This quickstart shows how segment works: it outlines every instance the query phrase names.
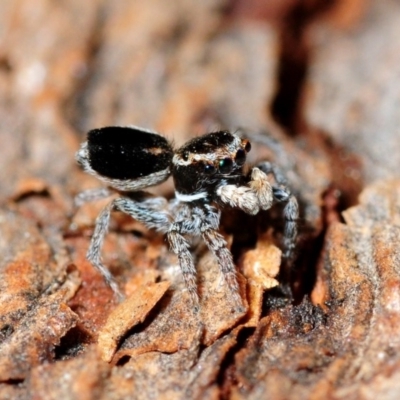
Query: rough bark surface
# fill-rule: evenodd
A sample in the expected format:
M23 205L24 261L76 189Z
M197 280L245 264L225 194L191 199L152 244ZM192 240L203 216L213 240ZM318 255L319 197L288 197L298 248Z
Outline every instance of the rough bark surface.
M399 1L324 0L261 0L91 1L10 0L0 2L0 396L4 399L336 399L398 399L400 390L400 141L398 115L400 85ZM127 297L121 304L85 257L96 217L105 203L101 201L74 209L73 198L80 191L101 185L75 165L74 154L88 129L112 124L145 126L162 132L178 146L193 136L221 128L243 131L253 143L249 163L267 159L277 163L285 173L301 207L300 237L291 269L281 263L280 241L282 230L279 208L250 217L234 210L224 210L221 229L233 253L245 308L239 311L219 277L218 264L201 243L195 249L201 307L200 314L193 313L176 258L169 250L163 237L125 216L114 213L102 257ZM151 191L168 198L174 194L171 180Z

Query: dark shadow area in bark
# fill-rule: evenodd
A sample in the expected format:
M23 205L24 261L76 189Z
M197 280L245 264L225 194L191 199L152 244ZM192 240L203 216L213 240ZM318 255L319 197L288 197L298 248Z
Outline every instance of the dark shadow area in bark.
M297 137L298 133L299 119L302 123L303 116L299 113L299 104L303 90L303 86L306 78L310 60L310 49L305 37L306 28L314 19L334 6L335 0L330 0L326 1L318 1L308 2L299 1L287 14L284 18L280 30L280 52L277 76L277 91L271 107L273 116L278 123L287 129L287 133Z
M55 360L66 360L77 356L83 353L88 345L93 342L94 338L86 331L84 327L79 324L77 326L68 331L66 335L60 339L60 344L54 349L55 355Z
M224 358L221 364L220 369L216 381L220 388L221 392L221 399L229 399L231 394L231 388L237 384L235 377L236 373L235 368L235 356L239 350L245 347L246 343L250 337L254 334L255 328L243 328L238 335L236 345L231 348L227 353Z

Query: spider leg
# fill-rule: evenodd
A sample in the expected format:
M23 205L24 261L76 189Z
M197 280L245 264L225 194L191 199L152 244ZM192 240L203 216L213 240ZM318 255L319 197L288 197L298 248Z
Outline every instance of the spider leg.
M199 299L197 291L196 272L194 261L191 253L189 249L190 245L187 240L182 235L193 231L193 224L191 221L190 209L182 207L180 208L182 221L171 223L171 218L170 214L159 210L161 206L166 206L167 202L161 198L151 198L141 202L134 202L125 198L120 198L116 200L116 207L120 210L130 215L135 219L145 224L147 227L152 228L167 234L167 239L171 249L178 257L179 262L186 288L190 295L195 312L200 311ZM174 211L174 206L169 207Z
M101 249L103 245L105 236L108 230L111 212L115 209L125 213L150 228L155 228L162 232L166 232L170 224L170 215L160 207L167 203L155 198L151 198L140 201L136 201L126 197L119 197L110 202L101 212L97 218L95 228L87 254L87 258L100 273L104 278L106 282L121 301L124 297L112 275L102 262L101 257Z
M236 268L233 262L233 258L231 253L227 247L227 244L224 238L217 230L219 223L219 213L213 206L207 206L205 214L206 217L200 228L201 230L201 234L207 246L216 258L223 278L228 287L231 291L235 303L241 308L243 308L243 303L240 294L239 286L236 272Z
M199 312L200 308L199 297L197 292L196 271L193 258L189 249L189 243L182 235L182 230L180 222L176 222L172 223L167 234L167 239L170 245L171 250L178 256L179 262L185 285L190 295L193 307L196 313Z
M225 282L232 293L233 298L236 304L241 307L243 306L242 300L240 294L239 287L237 279L236 270L231 253L226 246L227 244L223 236L215 230L210 228L202 231L202 236L207 246L212 252L216 258L221 272Z
M285 250L284 254L283 254L285 258L290 259L293 255L293 251L295 247L296 243L297 235L298 231L297 226L297 222L299 215L299 209L297 199L289 192L287 188L273 188L274 198L279 202L287 202L283 210L284 220L285 218L284 237L284 244Z
M279 167L269 162L265 162L257 166L259 169L266 174L272 174L276 183L272 185L272 191L274 202L282 202L286 203L283 212L285 221L284 234L284 243L285 251L283 255L287 259L291 259L296 243L297 235L298 231L297 226L297 221L299 217L299 209L296 197L292 194L287 186L287 181L283 173L279 168Z
M74 206L76 207L80 207L84 204L88 202L96 201L101 200L110 196L112 193L108 188L102 187L98 187L100 188L94 188L82 191L77 195L75 196L74 201Z
M114 200L115 209L127 214L136 220L144 224L147 228L156 230L165 234L168 231L171 224L171 215L165 210L168 205L165 199L161 198L150 198L142 200L136 200L126 197L120 197Z
M287 180L284 173L283 172L278 166L268 161L265 161L261 163L256 166L267 175L272 174L275 180L275 181L278 185L287 186Z
M108 230L111 212L113 209L115 200L105 206L97 218L94 233L93 233L89 248L86 255L87 258L91 263L100 273L103 277L106 282L111 288L118 298L118 300L122 300L124 297L117 284L110 272L107 268L102 262L101 257L101 249L103 245L105 236Z

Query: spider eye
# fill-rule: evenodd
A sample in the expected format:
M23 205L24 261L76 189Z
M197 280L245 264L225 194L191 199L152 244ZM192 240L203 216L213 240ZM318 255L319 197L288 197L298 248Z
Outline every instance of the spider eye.
M228 158L226 158L224 159L219 161L219 171L224 174L230 173L233 167L233 163L232 159Z
M250 152L251 148L251 143L248 141L246 141L245 148L244 148L246 152L246 153Z
M215 172L215 168L214 165L210 164L205 164L204 167L204 172L207 174L211 174Z
M188 160L189 156L189 152L187 151L185 151L182 155L183 160L186 161Z
M244 164L246 160L246 154L245 150L241 149L239 149L236 154L235 159L236 164L238 164L240 166Z

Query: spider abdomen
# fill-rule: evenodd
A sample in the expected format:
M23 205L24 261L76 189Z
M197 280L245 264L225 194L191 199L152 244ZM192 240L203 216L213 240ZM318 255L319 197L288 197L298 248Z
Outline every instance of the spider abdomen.
M102 175L110 178L121 179L133 179L149 175L156 172L169 168L173 154L171 146L163 136L145 131L127 127L106 127L104 128L91 130L88 134L88 155L91 167L97 172Z
M86 171L95 175L110 185L120 190L138 190L161 183L169 177L173 154L173 149L165 137L153 132L133 127L118 127L114 126L91 130L88 134L87 140L81 147L77 154L77 159Z

